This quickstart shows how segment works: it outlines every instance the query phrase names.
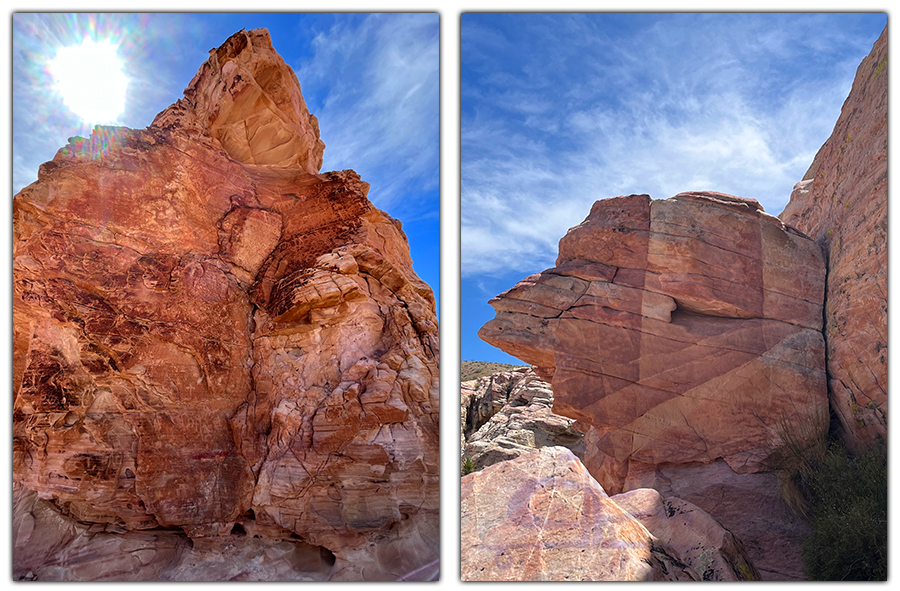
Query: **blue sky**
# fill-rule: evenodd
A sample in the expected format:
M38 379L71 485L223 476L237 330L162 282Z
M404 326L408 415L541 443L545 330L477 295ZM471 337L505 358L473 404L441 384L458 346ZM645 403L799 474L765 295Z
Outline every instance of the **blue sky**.
M596 199L644 192L659 200L687 190L714 190L759 200L769 214L779 214L836 122L858 66L886 25L886 14L463 14L461 21L461 360L518 361L477 339L476 331L495 314L486 301L526 276L554 265L559 238L585 218Z
M12 20L13 50L13 147L12 170L14 193L36 179L38 165L51 159L72 135L90 135L90 128L68 109L54 88L47 66L59 48L80 43L87 35L95 40L110 37L116 40L130 80L125 110L116 123L133 128L147 127L156 114L178 99L211 50L239 29L269 28L275 49L297 73L305 100L318 119L325 148L322 171L354 169L371 185L369 200L402 222L410 243L415 272L437 292L439 285L439 15L435 14L200 14L126 14L116 15L14 14Z

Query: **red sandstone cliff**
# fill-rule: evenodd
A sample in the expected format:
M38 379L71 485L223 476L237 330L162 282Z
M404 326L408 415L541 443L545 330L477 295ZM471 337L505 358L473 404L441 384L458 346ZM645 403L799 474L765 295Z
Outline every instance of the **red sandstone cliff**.
M659 201L639 194L597 201L586 219L561 239L557 266L525 279L491 301L498 315L478 332L484 340L534 365L552 382L554 412L577 420L573 427L585 433L584 465L609 495L648 486L700 506L743 540L764 578L800 578L799 543L803 528L778 499L771 458L782 441L780 432L786 422L818 425L827 420L824 342L820 329L826 269L818 244L764 212L756 201L710 192L694 192Z
M840 418L848 445L855 450L887 434L887 154L888 137L887 114L888 101L887 34L886 28L859 67L852 88L831 136L820 149L803 180L796 185L789 204L778 217L819 241L827 255L828 273L824 326L831 407Z
M367 201L368 185L352 171L318 174L324 147L293 72L273 50L267 30L236 33L210 55L179 101L158 115L148 129L96 128L89 139L75 138L40 169L38 180L14 197L14 352L13 455L17 495L14 576L59 579L394 579L438 558L438 330L432 291L414 273L401 225ZM253 557L280 543L291 546L278 552L313 557L268 567L264 559L243 570L233 564L219 572L190 567L237 544ZM111 534L147 550L140 565L123 567L121 551L99 562ZM142 531L161 537L168 562L153 562L153 543Z

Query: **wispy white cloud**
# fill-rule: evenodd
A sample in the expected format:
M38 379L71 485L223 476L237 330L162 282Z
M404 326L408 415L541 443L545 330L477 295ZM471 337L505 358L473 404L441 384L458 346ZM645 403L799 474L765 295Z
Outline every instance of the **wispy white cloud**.
M771 214L779 213L835 123L859 62L871 48L872 34L851 34L842 20L814 15L782 15L772 20L759 15L704 16L668 15L638 23L604 21L602 16L563 15L555 19L526 18L516 23L517 39L505 28L488 37L490 50L479 48L479 36L466 34L467 22L463 18L464 64L462 136L462 270L464 277L518 270L529 273L554 263L559 238L588 214L592 201L623 194L644 193L663 199L685 190L710 189L758 199ZM630 35L612 35L610 27L630 27ZM473 23L482 31L491 29L486 18ZM467 38L476 46L470 50L464 45Z
M437 214L437 207L405 199L408 193L434 190L438 187L439 77L438 14L369 15L359 24L342 21L316 36L313 42L314 54L303 64L294 64L301 86L327 87L327 95L310 99L310 108L318 118L325 147L323 170L354 168L372 187L369 197L376 205L399 215L406 221Z

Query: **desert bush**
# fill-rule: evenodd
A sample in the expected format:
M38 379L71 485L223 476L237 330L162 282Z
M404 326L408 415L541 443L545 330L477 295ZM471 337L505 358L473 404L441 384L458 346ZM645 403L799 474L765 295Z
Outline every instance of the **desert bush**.
M810 521L811 534L804 539L802 553L804 573L811 580L887 580L887 448L883 440L854 457L842 442L839 424L834 416L815 413L804 422L784 419L778 429L782 443L773 457L778 474L779 492L790 508Z
M841 443L832 441L818 469L806 478L806 482L812 533L804 541L802 552L805 575L812 580L840 580L844 581L887 580L887 449L883 441L856 457L851 457Z

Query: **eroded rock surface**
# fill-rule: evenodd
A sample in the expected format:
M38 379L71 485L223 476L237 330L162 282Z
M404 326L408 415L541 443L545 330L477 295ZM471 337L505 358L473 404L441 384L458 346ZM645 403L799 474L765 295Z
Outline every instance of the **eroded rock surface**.
M394 579L438 558L438 330L432 292L413 272L406 238L397 223L365 198L369 187L352 171L317 174L322 149L314 119L307 111L295 76L273 51L266 30L237 33L210 56L181 99L144 130L97 127L90 139L74 138L40 169L39 180L14 197L13 295L14 305L14 480L82 524L95 524L111 534L178 527L199 546L239 529L251 536L325 548L336 556L330 579Z
M597 201L587 219L561 239L558 266L528 278L491 301L498 315L478 333L488 342L544 369L552 378L555 412L578 420L575 427L586 431L586 465L608 491L619 492L630 471L665 462L710 462L722 457L738 473L762 470L778 440L777 427L784 418L815 420L826 403L823 341L820 331L825 268L818 244L764 213L756 202L719 194L690 192L657 202L642 194Z
M777 474L772 472L736 473L723 459L711 463L661 464L641 474L634 474L623 486L628 491L644 488L656 489L666 500L677 498L701 508L742 542L747 558L758 571L761 580L782 581L806 580L802 567L801 550L803 538L811 532L808 522L793 512L780 497Z
M508 403L513 389L524 382L529 374L529 368L518 368L513 370L497 372L474 380L465 381L461 383L461 444L463 449L468 438L482 427L485 423Z
M473 382L463 383L463 395L464 439L463 456L471 460L476 469L514 458L540 447L562 446L571 450L578 456L583 456L584 449L583 434L573 427L574 420L552 413L553 394L550 384L541 380L530 367L506 372L499 372ZM492 401L492 415L472 433L466 433L465 425L466 410L482 409L487 401ZM500 410L495 410L498 401L506 399Z
M614 496L610 499L646 527L657 539L659 544L665 548L666 552L693 572L699 580L731 581L760 580L760 575L749 559L741 541L703 510L693 504L675 497L664 498L653 488L641 488Z
M765 213L756 201L710 192L693 192L654 202L645 194L596 201L588 218L562 238L556 267L527 278L491 301L498 315L478 332L484 340L538 367L539 373L552 380L555 413L576 419L575 427L585 433L585 466L612 495L634 487L634 482L651 487L659 465L704 466L721 460L731 474L742 475L771 471L771 457L781 442L781 431L792 424L819 424L828 419L824 343L821 331L825 270L822 252L816 242ZM718 519L721 508L709 502L697 505ZM734 528L752 552L757 540Z
M621 497L610 498L569 449L547 446L466 476L462 480L461 553L461 576L464 581L522 581L747 580L755 573L732 536L698 509L676 499L662 503L653 491L640 491ZM656 536L649 526L659 529L661 536Z
M887 422L887 158L888 136L887 116L888 100L887 32L886 28L859 67L852 88L831 136L820 149L802 181L795 186L790 203L778 217L817 240L827 254L828 274L825 315L825 331L830 400L845 430L845 441L854 450L886 436Z
M318 120L309 111L300 91L300 85L293 71L274 50L267 30L259 29L236 33L217 49L211 50L209 59L203 65L185 90L184 97L156 116L151 127L160 128L177 128L187 133L210 137L234 160L241 163L293 167L316 175L322 165L324 144L319 137Z

